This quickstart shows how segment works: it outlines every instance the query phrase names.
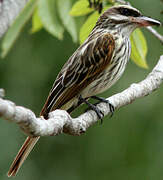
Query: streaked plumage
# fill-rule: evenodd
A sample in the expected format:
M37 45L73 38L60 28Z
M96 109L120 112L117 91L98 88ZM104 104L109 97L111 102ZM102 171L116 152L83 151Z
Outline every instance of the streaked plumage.
M143 26L153 25L157 25L161 24L158 21L142 16L140 12L136 9L130 6L124 5L110 8L105 12L100 17L91 33L87 39L74 53L69 59L63 67L56 79L50 92L46 102L40 114L42 116L46 119L48 118L48 113L53 110L58 109L64 109L70 112L75 108L79 101L79 96L82 96L84 98L88 98L95 95L100 93L108 89L120 78L124 71L130 56L130 52L131 50L129 37L131 33L135 28ZM39 137L32 138L28 137L15 159L8 172L8 176L14 176L26 158L37 141L38 141Z
M91 96L96 94L93 89L95 81L99 80L100 75L110 66L114 51L115 47L113 36L108 33L103 34L97 33L94 38L90 37L72 56L69 60L64 66L57 78L50 93L49 97L41 113L43 116L47 117L48 113L52 110L57 108L61 108L68 110L71 106L76 104L78 100L79 95L85 98L86 97ZM68 104L73 98L72 105Z

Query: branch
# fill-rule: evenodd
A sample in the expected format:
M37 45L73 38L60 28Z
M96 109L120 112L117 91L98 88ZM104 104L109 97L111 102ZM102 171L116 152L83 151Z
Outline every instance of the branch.
M2 37L4 33L8 30L9 27L13 22L17 16L24 7L28 1L29 0L0 0L0 37Z
M163 45L163 36L158 33L155 29L149 26L150 27L146 27L148 31L152 33L156 38L160 40Z
M64 132L73 135L79 135L85 132L91 126L99 120L95 112L91 110L83 114L76 118L72 118L66 111L62 110L56 110L48 114L50 119L46 120L42 117L36 118L35 114L30 110L20 106L16 106L13 102L6 100L0 99L0 116L9 121L17 123L20 127L27 135L34 136L44 136L55 135L60 134ZM128 88L122 92L114 95L107 99L114 105L115 109L119 109L121 107L131 103L135 100L142 97L146 96L150 94L155 90L159 88L159 87L163 81L163 54L157 64L149 75L142 81L138 83L133 84ZM105 103L100 103L96 106L105 114L103 115L108 115L110 112L109 104Z

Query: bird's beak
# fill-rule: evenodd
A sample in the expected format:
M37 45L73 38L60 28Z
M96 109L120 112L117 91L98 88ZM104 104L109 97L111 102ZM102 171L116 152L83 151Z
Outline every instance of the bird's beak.
M144 16L139 16L141 17L134 18L134 20L132 20L133 22L138 24L138 25L142 27L151 26L155 26L153 25L158 26L162 25L161 24L160 22L154 19Z

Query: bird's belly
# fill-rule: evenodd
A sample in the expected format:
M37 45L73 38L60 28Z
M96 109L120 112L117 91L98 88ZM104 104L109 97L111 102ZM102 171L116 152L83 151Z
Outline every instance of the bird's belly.
M94 83L90 84L91 88L90 89L90 93L93 95L101 93L107 90L119 80L123 73L125 69L125 65L123 68L122 66L118 72L118 68L117 71L114 73L106 72L106 74L105 74L95 81Z
M91 84L87 86L82 93L81 93L83 97L87 97L95 95L103 92L107 90L113 85L117 82L122 75L126 67L129 57L126 53L126 56L122 57L119 61L119 62L114 63L111 65L104 71L100 73L96 80L94 80Z
M127 63L129 59L131 50L130 43L129 39L119 38L118 39L115 44L116 48L109 66L102 72L98 75L96 79L84 89L81 93L81 94L83 97L87 97L95 95L103 92L107 90L113 85L117 82L122 75L126 67Z

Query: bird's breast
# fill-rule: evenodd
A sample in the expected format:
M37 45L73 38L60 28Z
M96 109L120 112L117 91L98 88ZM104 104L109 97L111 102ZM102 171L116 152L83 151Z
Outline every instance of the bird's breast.
M121 38L115 39L115 49L113 54L112 59L110 63L104 71L100 73L98 77L87 87L83 93L89 95L90 96L101 93L105 91L111 87L111 86L117 82L117 81L122 75L125 69L130 56L131 48L130 44L130 40L127 38L119 37Z

